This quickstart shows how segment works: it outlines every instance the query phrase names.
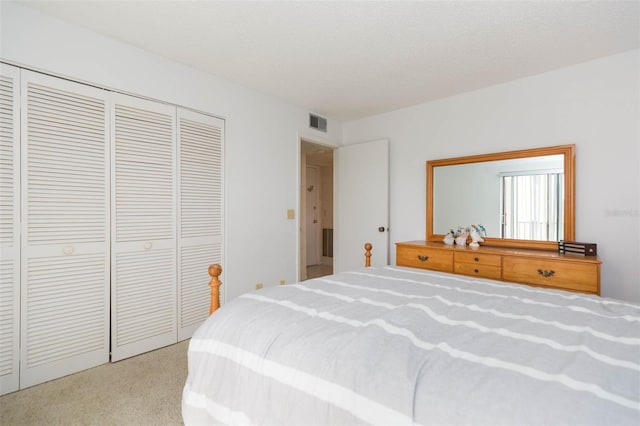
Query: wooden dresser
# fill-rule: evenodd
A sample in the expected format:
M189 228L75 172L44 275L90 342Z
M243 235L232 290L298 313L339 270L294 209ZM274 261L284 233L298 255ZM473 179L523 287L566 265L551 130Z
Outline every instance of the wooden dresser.
M441 271L459 274L565 290L595 294L600 294L600 268L601 262L597 257L563 254L553 251L482 246L475 249L465 246L449 246L439 242L412 241L396 243L396 265Z

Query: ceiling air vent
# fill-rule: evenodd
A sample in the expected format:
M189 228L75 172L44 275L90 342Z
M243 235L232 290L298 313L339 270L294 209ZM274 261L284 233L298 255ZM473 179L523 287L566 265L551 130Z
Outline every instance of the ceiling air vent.
M327 119L310 113L309 115L309 119L310 127L315 129L326 133L327 131Z

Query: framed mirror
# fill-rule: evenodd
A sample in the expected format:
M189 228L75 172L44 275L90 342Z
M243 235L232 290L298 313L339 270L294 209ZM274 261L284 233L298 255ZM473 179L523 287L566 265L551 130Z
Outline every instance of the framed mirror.
M441 241L447 232L460 226L467 227L473 224L482 224L487 232L484 245L556 250L558 240L575 240L575 145L557 146L427 161L427 241Z

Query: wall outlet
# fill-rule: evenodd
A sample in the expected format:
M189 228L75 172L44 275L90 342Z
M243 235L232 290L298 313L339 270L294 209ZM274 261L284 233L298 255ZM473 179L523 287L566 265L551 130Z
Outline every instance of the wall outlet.
M263 283L258 283L255 285L255 289L258 290L263 288Z
M287 219L291 220L294 219L295 219L295 210L293 209L288 209L287 212Z
M281 281L280 279L279 285L285 285L285 281L283 278Z

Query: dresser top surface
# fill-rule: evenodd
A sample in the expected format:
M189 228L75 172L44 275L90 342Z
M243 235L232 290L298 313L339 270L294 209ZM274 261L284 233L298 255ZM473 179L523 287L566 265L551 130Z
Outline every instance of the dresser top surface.
M420 240L414 240L416 241L396 242L396 246L408 246L446 250L450 250L454 252L475 252L489 254L495 254L513 256L534 257L548 259L552 260L557 259L565 261L570 261L592 263L601 263L601 260L596 256L585 256L577 254L566 254L555 251L528 249L522 249L510 247L488 246L481 246L477 248L473 248L468 246L449 245L439 242L435 242Z

